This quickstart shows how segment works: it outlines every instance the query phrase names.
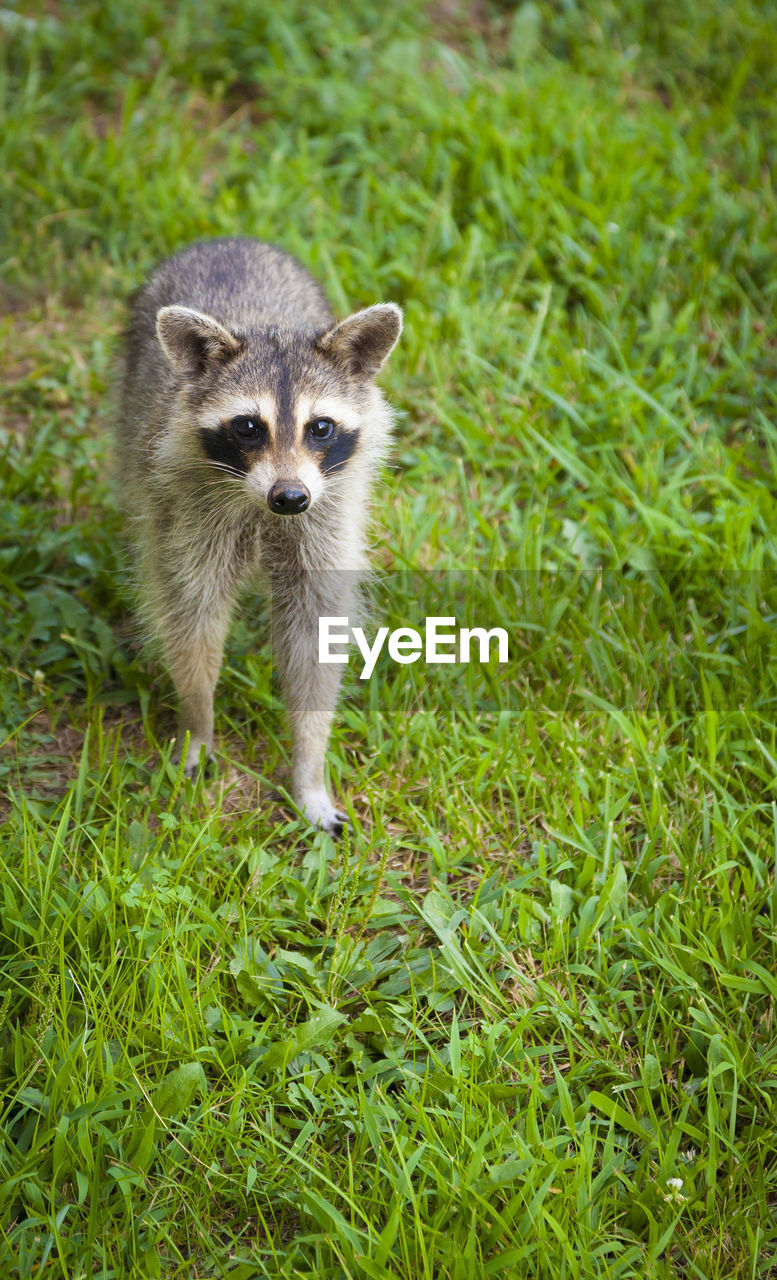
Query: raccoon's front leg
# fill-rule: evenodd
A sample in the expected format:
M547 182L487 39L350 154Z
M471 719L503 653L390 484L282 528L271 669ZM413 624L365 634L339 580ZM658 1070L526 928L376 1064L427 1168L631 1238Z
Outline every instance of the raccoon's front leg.
M212 754L214 717L213 706L214 693L222 661L224 643L229 621L229 610L223 609L210 614L199 615L182 625L180 615L167 618L162 626L166 659L178 698L179 709L176 753L174 759L180 760L188 731L189 738L184 769L188 777L197 770L203 747L209 758Z
M336 602L324 598L305 583L299 583L299 592L284 590L282 601L273 598L273 647L292 735L293 761L293 793L295 801L311 824L338 838L347 824L347 816L332 803L325 779L325 756L340 685L340 665L320 664L318 657L319 616L345 616L349 606L341 596Z

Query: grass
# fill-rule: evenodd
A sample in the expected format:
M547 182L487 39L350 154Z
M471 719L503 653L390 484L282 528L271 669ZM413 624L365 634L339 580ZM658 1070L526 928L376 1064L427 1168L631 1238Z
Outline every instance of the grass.
M777 10L752 0L562 4L315 7L304 3L95 4L84 1L1 10L2 480L0 515L2 878L0 885L0 1274L22 1278L354 1277L753 1280L777 1268L776 1054L777 652L775 233ZM294 251L324 283L338 311L388 298L404 305L407 326L384 383L400 413L394 468L386 475L375 538L376 613L393 626L437 612L509 628L509 667L397 667L382 658L371 682L349 679L330 753L332 781L353 815L354 838L339 845L304 828L287 800L289 746L260 602L251 600L232 634L217 704L222 747L215 775L190 784L170 765L171 687L130 641L121 533L109 460L111 359L126 296L159 256L198 236L253 233Z

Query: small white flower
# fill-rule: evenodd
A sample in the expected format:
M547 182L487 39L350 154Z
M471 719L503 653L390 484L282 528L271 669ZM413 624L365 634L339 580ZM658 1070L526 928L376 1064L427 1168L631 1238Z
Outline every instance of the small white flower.
M668 1203L672 1203L676 1205L684 1203L688 1198L680 1193L684 1184L682 1179L676 1177L668 1178L666 1183L667 1193L663 1195L663 1199Z

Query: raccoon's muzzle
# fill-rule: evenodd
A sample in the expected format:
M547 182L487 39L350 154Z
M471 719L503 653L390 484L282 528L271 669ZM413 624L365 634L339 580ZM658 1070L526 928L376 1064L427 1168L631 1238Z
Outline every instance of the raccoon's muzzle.
M310 506L311 498L310 492L302 482L297 480L280 480L275 482L269 491L267 497L268 505L275 514L283 515L298 514L303 512Z

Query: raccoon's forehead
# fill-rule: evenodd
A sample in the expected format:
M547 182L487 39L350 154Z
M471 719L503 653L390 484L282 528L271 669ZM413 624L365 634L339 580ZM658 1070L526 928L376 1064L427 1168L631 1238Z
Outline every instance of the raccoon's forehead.
M193 393L200 416L214 423L243 415L258 414L275 434L290 438L311 415L328 416L346 424L356 421L363 406L365 388L347 378L339 368L314 348L315 335L282 334L276 330L256 335L248 335L244 351L227 365L214 372Z
M317 390L325 386L334 389L342 389L344 381L342 372L315 348L315 335L286 333L271 329L259 334L248 334L243 352L225 370L225 376L236 383L261 385L262 390L272 390L277 394L290 384L295 388L307 383Z
M302 390L308 390L314 394L327 392L342 393L348 389L348 383L341 370L314 348L314 335L286 334L271 330L257 335L248 335L244 351L224 369L223 385L235 388L249 388L269 392L280 398L290 390L297 394Z

